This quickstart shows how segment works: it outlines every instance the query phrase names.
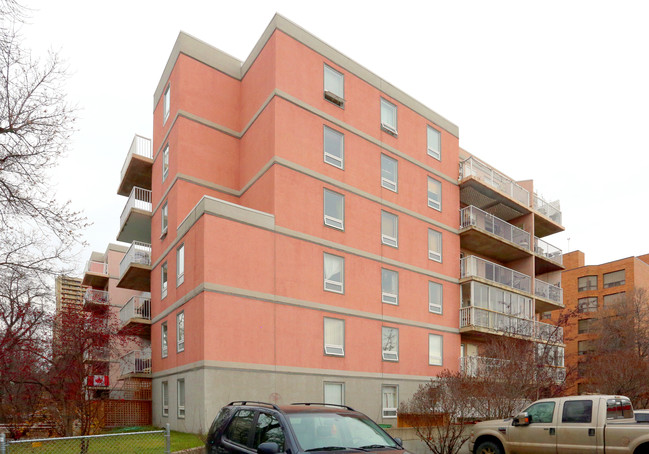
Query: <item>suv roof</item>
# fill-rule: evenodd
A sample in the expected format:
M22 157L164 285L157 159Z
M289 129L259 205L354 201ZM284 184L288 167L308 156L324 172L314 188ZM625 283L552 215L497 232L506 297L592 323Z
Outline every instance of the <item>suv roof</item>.
M271 403L256 401L233 401L226 406L238 406L261 407L269 407L274 409L279 412L286 413L331 413L350 412L357 412L352 408L345 405L329 404L321 403L301 402L284 405L278 405Z

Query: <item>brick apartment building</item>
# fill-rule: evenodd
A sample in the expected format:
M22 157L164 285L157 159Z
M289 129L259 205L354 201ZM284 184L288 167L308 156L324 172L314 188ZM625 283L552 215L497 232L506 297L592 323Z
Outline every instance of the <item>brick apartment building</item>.
M445 369L467 369L480 362L480 346L488 335L521 337L535 341L547 341L548 331L537 314L563 308L560 277L563 268L561 251L541 238L563 230L558 203L546 203L534 193L532 181L516 182L459 147L458 127L283 17L275 16L244 63L184 33L179 34L154 95L153 141L136 136L124 164L118 194L128 196L117 239L131 244L121 260L116 287L150 296L151 363L153 423L187 431L205 431L220 406L232 400L247 399L286 403L296 401L343 403L356 407L380 422L396 425L397 406L425 382ZM562 339L556 337L557 367L564 365Z

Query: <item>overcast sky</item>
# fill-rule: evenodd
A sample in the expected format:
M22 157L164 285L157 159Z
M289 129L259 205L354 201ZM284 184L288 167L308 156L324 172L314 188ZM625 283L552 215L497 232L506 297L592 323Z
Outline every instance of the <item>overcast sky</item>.
M646 205L649 156L646 133L649 122L649 2L643 1L422 1L223 1L107 1L24 0L34 12L22 31L35 55L54 48L66 59L71 76L68 89L71 101L81 108L69 154L54 175L55 189L62 200L71 199L75 207L82 209L94 224L85 234L90 246L80 254L79 271L92 250L102 251L118 232L119 217L127 199L116 194L120 171L134 134L152 137L153 93L180 29L244 61L276 11L459 126L460 146L517 180L533 179L538 193L548 201L560 200L566 232L546 238L565 252L577 249L584 251L588 265L649 253L646 232L649 216Z

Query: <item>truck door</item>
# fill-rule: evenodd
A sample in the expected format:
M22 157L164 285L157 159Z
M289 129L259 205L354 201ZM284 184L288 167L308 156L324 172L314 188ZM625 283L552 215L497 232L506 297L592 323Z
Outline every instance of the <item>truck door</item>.
M528 414L530 418L530 424L525 426L514 426L512 425L507 428L507 439L509 440L510 450L511 454L556 454L556 438L555 433L558 416L558 412L554 401L542 401L533 404L525 410Z
M584 399L582 400L564 400L561 412L561 421L557 428L557 450L558 454L579 454L596 453L598 444L601 444L602 440L598 440L599 436L597 429L597 422L593 415L598 414L596 407L600 401L591 399Z

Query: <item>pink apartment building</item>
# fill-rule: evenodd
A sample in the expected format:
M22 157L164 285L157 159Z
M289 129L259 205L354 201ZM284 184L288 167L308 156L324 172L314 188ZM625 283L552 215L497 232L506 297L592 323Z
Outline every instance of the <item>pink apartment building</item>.
M179 34L154 95L153 140L136 137L125 162L118 193L130 196L121 219L119 240L132 244L121 261L117 287L150 294L150 317L153 423L187 431L206 431L219 408L232 400L248 399L286 403L297 401L343 403L359 409L381 423L397 425L397 405L411 396L418 386L446 368L455 371L479 361L480 345L490 335L521 336L535 341L543 336L537 313L562 308L560 290L561 252L540 238L562 230L558 205L547 204L533 194L531 181L516 183L459 148L458 127L283 17L276 15L244 63L184 33ZM505 330L503 322L522 321L529 331Z

